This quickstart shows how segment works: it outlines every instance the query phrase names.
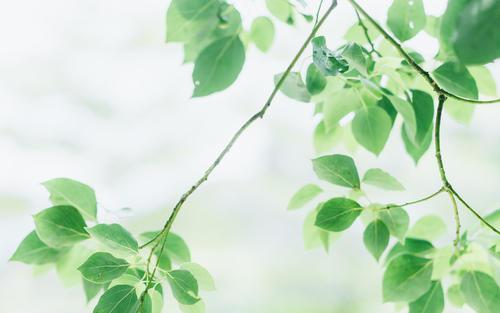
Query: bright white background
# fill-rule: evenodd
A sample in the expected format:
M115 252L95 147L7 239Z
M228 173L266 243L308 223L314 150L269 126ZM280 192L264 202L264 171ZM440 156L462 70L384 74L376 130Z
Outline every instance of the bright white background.
M206 168L240 124L262 104L272 87L272 76L283 70L307 34L309 26L303 22L293 29L278 23L277 39L270 53L262 54L253 47L249 49L245 66L236 84L226 91L203 99L192 99L191 65L182 65L182 49L178 44L164 44L166 0L44 0L19 0L0 2L0 313L68 313L91 312L91 306L86 306L81 287L64 288L55 273L34 277L30 266L6 262L19 242L34 227L30 215L50 205L40 182L57 177L70 177L85 182L96 189L104 220L128 224L136 232L159 228L174 202ZM310 137L315 123L312 105L295 102L279 95L266 117L248 131L209 181L187 203L174 227L190 244L195 261L207 267L216 279L218 291L204 295L209 313L280 313L393 312L393 305L381 305L381 270L362 246L362 223L357 224L335 243L329 256L322 251L304 251L301 230L305 212L286 212L285 207L292 193L305 183L315 181L309 160L315 157ZM444 154L450 178L480 212L487 212L499 207L500 166L499 106L479 107L471 125L467 127L446 118L443 127ZM359 168L381 167L390 171L404 183L408 191L404 193L370 193L375 200L395 202L413 199L438 189L439 182L432 154L428 153L417 168L405 153L396 130L379 160L361 150L355 156ZM321 31L332 46L339 45L343 32L356 20L346 1L339 0L339 6ZM452 223L451 208L444 197L411 209L413 219L432 211ZM245 16L246 22L266 12L261 1L240 0L235 2ZM385 21L389 0L359 1L380 21ZM431 58L436 51L437 43L420 35L408 44ZM438 15L445 9L446 1L427 0L427 12ZM464 226L473 226L475 221L463 210ZM169 301L166 312L177 312L176 306ZM492 67L495 76L500 78L499 66ZM125 207L133 209L131 214L119 210ZM460 312L451 307L445 312Z

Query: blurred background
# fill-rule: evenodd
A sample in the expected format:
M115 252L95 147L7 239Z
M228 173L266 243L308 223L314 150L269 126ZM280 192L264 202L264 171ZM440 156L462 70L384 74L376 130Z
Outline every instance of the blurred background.
M54 177L69 177L86 183L96 190L103 221L124 223L136 232L160 228L177 199L201 174L244 120L259 108L273 87L272 75L282 72L309 31L310 26L303 21L293 28L277 22L277 38L270 52L264 55L251 45L248 51L246 64L236 84L224 92L205 98L192 99L191 65L182 65L183 53L180 45L164 43L165 15L169 0L44 0L19 0L0 3L0 307L1 313L69 313L91 312L94 302L87 306L81 286L66 288L54 271L35 276L31 266L7 262L18 244L33 227L31 215L49 206L48 195L40 183ZM362 244L363 225L359 222L337 241L328 254L321 250L305 251L302 237L302 224L307 211L286 212L286 205L292 194L305 183L316 182L310 161L315 155L312 143L312 132L317 121L312 117L313 107L279 95L264 120L256 123L241 139L206 184L187 202L174 227L190 245L194 261L207 267L215 278L218 291L204 295L208 313L318 313L395 312L394 306L381 304L381 270ZM470 125L461 125L446 116L443 129L443 151L450 179L480 212L485 213L499 207L500 165L499 106L479 106ZM369 189L373 201L401 202L429 194L440 186L432 152L427 153L417 168L405 152L398 131L394 131L386 149L378 159L360 149L355 157L359 168L381 167L398 177L408 191L400 193L385 193ZM355 22L355 16L345 0L339 6L321 31L332 46L338 45L346 29ZM453 217L446 196L410 209L412 221L429 212L441 216L451 225L444 243L452 239ZM263 0L233 1L243 14L247 29L253 17L267 14ZM429 58L437 52L437 43L423 33L407 43ZM380 21L385 21L389 0L359 1ZM441 15L447 1L429 0L425 2L427 14ZM464 227L474 227L476 223L469 213L462 209ZM179 311L173 301L167 300L165 312ZM495 77L500 78L500 66L496 63L490 67ZM326 186L331 196L344 191ZM468 312L447 307L445 312ZM319 1L310 1L314 9ZM341 147L335 153L347 153Z

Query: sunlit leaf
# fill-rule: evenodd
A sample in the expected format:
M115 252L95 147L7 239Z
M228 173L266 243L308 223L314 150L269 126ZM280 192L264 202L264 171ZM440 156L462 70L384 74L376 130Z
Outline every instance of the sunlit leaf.
M275 34L274 24L269 18L265 17L259 17L254 19L252 23L251 28L250 35L257 48L263 52L265 52L269 50L273 42Z
M383 189L390 190L400 191L405 189L401 183L395 178L393 176L379 168L374 168L367 170L363 178L363 182Z
M313 160L313 167L316 174L320 179L324 180L336 185L358 189L360 188L360 182L358 172L353 160L353 159L348 156L335 154L337 155L333 155L323 156Z
M316 217L315 225L321 228L329 231L338 232L342 231L350 227L361 213L363 209L360 204L352 200L345 198L334 198L323 203Z
M292 197L288 205L288 210L292 210L301 208L317 196L323 191L321 188L316 185L312 184L307 184L299 189Z
M390 29L396 36L396 37L402 41L408 40L412 38L426 26L426 16L422 0L394 0L388 11L388 18L387 23Z
M83 277L89 281L96 283L104 283L109 282L121 276L127 270L130 265L126 260L122 259L116 258L109 253L103 252L96 252L84 263L77 269L82 273Z
M364 232L363 238L365 246L374 257L378 261L380 257L385 250L389 242L390 235L387 227L382 220L375 220L367 226Z
M118 285L109 289L102 295L92 313L135 313L139 306L139 302L135 290L133 286L125 285Z

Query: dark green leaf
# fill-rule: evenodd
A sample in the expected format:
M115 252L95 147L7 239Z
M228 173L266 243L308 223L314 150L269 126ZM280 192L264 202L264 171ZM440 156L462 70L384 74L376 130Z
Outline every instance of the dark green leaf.
M19 245L14 254L9 260L14 261L22 262L26 264L33 264L40 265L50 263L55 261L59 255L59 251L46 245L45 243L41 241L35 231L33 231L27 235Z
M118 285L109 289L102 295L92 313L136 313L139 306L139 303L134 286L124 285Z
M313 167L315 172L320 179L324 180L336 185L358 189L360 188L360 182L357 169L352 158L348 156L336 154L334 155L323 156L313 160Z
M458 63L450 62L446 62L439 67L433 71L433 75L439 84L447 91L466 98L471 99L478 99L478 89L476 83L474 79L465 66Z
M138 244L131 234L125 228L118 224L99 224L91 228L87 228L87 230L92 236L117 255L122 256L127 256L136 255L138 252Z
M385 224L388 228L391 234L401 240L405 237L409 224L409 216L407 212L403 209L399 207L394 207L388 210L384 210L379 213L379 217Z
M403 254L393 259L388 266L384 274L383 281L383 297L385 302L411 302L416 300L426 293L431 286L432 264L431 260L408 254Z
M401 191L405 189L401 183L398 180L388 173L378 168L374 168L367 170L363 178L363 182L383 189L390 190Z
M184 270L176 270L168 272L167 278L172 290L172 292L177 301L182 304L190 305L194 304L200 300L198 296L198 284L196 280L192 274L188 271Z
M376 105L381 108L385 110L386 112L390 117L393 125L397 116L398 112L397 111L394 107L389 99L385 96L383 96L377 103Z
M358 143L359 143L369 151L378 156L383 149L389 137L392 127L392 122L390 116L382 109L376 106L369 106L357 111L355 117L352 122L352 132Z
M321 93L325 88L327 84L327 81L323 74L322 74L314 63L311 63L308 68L307 70L306 81L306 85L307 89L311 95L315 95Z
M482 272L474 271L470 272L467 272L464 276L461 283L461 289L464 295L466 303L479 313L493 313L498 312L498 308L500 308L500 289L495 280L490 276Z
M429 290L423 295L415 301L409 304L409 313L439 313L443 312L444 308L444 295L442 287L440 281L433 281L431 286Z
M35 222L37 235L43 242L52 247L59 248L70 246L78 242L89 238L88 234L85 230L86 224L78 210L71 206L60 205L49 208L33 216Z
M394 0L388 11L388 18L387 23L390 29L396 36L396 37L402 41L408 40L412 38L426 26L426 16L422 0Z
M274 39L275 33L274 24L269 18L265 17L259 17L253 20L250 33L251 37L257 48L263 52L265 52L269 50L271 46Z
M243 44L238 36L228 36L220 39L212 43L203 50L195 61L195 65L193 73L193 81L196 86L192 97L199 97L208 95L225 89L231 85L236 79L241 71L245 60L245 50Z
M312 41L313 49L313 61L323 75L328 76L333 76L339 73L344 73L349 69L349 65L346 60L344 60L342 56L334 52L327 48L325 38L322 36L314 38Z
M440 43L439 60L445 60L456 59L452 45L452 37L454 37L457 30L457 26L459 15L463 11L465 7L472 0L449 0L448 3L447 8L444 14L440 19L439 41Z
M401 134L407 153L412 157L416 164L429 148L432 141L433 129L431 128L422 142L417 144L410 137L407 132L407 127L402 126L401 130Z
M361 213L363 209L360 204L352 200L345 198L334 198L325 202L321 207L316 217L315 225L321 228L329 231L338 232L342 231L350 227Z
M96 221L97 203L95 193L93 189L86 185L74 180L66 178L57 178L41 183L51 194L51 200L54 205L69 205L77 208L86 220Z
M283 82L280 87L280 91L287 96L291 98L302 102L306 102L306 103L310 101L310 95L305 84L304 83L301 74L298 72L290 72ZM274 80L276 86L284 73L275 75Z
M374 257L378 261L380 257L388 245L390 236L389 231L387 227L382 220L375 220L367 226L364 232L363 238L365 246Z
M105 252L96 252L87 259L78 269L82 274L84 278L91 282L98 283L98 284L103 283L109 282L119 277L125 273L129 266L129 264L126 260L122 259L116 258L109 253Z
M298 190L292 197L288 205L288 210L292 210L301 208L317 196L323 191L321 188L316 185L312 184L307 184Z
M434 102L431 96L425 92L418 90L412 90L412 105L415 113L416 121L416 129L415 142L419 144L423 143L426 139L428 132L432 130L434 114Z
M459 16L455 35L451 38L454 50L459 60L464 64L483 64L492 62L500 56L500 33L498 30L498 22L500 19L500 2L488 0L475 0L468 3L463 9Z
M104 286L103 284L97 284L89 281L84 278L82 278L83 286L87 302L87 303L91 301L91 300L95 298L99 292Z
M417 131L417 120L416 113L412 104L411 103L396 96L388 96L392 104L402 117L404 121L403 127L412 140L415 138Z

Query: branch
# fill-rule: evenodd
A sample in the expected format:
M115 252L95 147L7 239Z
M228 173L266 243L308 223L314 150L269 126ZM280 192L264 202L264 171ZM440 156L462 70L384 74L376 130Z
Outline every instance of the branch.
M360 12L383 36L391 45L395 47L402 57L419 73L438 95L445 95L446 97L455 99L464 102L478 104L490 104L500 102L500 99L484 100L476 100L464 98L447 91L440 86L434 79L429 72L425 71L421 66L417 64L413 58L407 53L399 42L393 37L376 21L354 0L348 0L355 10Z
M420 203L427 201L435 197L445 191L444 187L441 187L439 190L430 195L420 199L402 204L396 205L398 204L394 204L388 205L382 208L384 211L384 209L389 210L393 208L399 207L403 207Z
M381 53L378 51L376 49L371 37L370 37L368 28L367 27L362 20L357 9L354 9L355 12L358 19L358 24L363 30L365 37L369 44L371 48L371 49L369 52L370 54L374 53L378 55L380 57L382 57Z

